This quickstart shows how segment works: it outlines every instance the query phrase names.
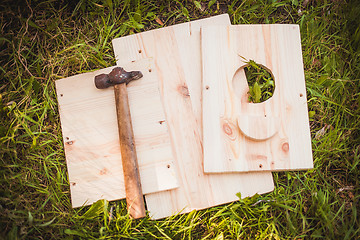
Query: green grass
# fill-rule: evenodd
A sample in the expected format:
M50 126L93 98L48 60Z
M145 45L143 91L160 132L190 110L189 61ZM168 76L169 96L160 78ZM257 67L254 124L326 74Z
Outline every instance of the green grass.
M248 100L249 102L258 103L263 102L272 97L275 89L275 84L272 73L265 67L257 63L252 60L249 60L244 68L245 74L249 85Z
M5 0L0 2L0 157L0 184L0 236L5 239L103 239L110 238L153 239L314 239L360 239L360 183L360 109L360 10L356 1L275 1L120 1L116 3L109 0L89 1L84 0L67 4L62 1L15 1ZM54 84L54 80L80 73L114 65L115 61L111 43L112 39L130 34L173 24L215 15L228 12L233 24L264 23L295 23L300 25L315 169L307 171L274 173L275 190L271 193L240 200L234 203L155 221L145 218L141 220L130 220L127 215L125 201L109 202L99 202L91 207L72 210Z

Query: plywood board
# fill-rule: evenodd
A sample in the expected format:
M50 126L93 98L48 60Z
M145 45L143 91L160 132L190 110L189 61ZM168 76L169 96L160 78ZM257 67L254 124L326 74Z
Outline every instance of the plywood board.
M56 86L65 150L71 193L72 206L77 207L91 204L100 199L115 200L125 198L125 193L119 141L114 94L113 88L103 89L96 89L94 83L94 76L103 73L109 73L114 67L77 75L56 81ZM170 189L178 187L170 140L162 104L160 97L157 72L152 59L145 59L129 63L124 63L123 68L128 71L141 70L144 77L128 84L128 94L135 140L143 191L146 194Z
M312 168L313 164L306 93L301 47L300 33L298 25L238 25L225 27L203 27L202 33L203 85L204 153L204 171L210 173L225 172L270 171L289 170L296 170ZM274 95L263 103L248 103L248 93L249 89L244 69L250 59L272 71L275 82Z
M225 26L231 24L228 15L220 15L215 17L190 22L137 34L113 40L113 46L118 66L128 61L137 60L149 57L154 57L159 77L166 118L171 138L179 184L179 188L172 190L146 195L146 203L151 216L155 219L166 217L179 212L185 213L197 209L202 209L238 200L236 193L241 192L243 198L254 194L272 191L274 186L271 173L231 174L219 174L205 175L203 167L201 104L201 63L200 30L202 26L220 25Z

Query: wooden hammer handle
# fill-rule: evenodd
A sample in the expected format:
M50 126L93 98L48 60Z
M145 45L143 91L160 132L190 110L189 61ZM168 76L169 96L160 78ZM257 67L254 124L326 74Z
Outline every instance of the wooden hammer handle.
M135 144L128 98L126 83L122 83L114 86L114 90L115 96L117 117L119 134L121 155L122 160L122 164L124 176L124 180L126 195L127 206L130 216L135 219L145 217L146 215L141 185L139 170L137 159Z

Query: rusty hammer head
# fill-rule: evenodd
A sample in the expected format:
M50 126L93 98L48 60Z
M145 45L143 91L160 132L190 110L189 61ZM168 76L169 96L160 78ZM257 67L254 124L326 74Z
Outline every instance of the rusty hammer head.
M131 81L139 79L144 75L139 71L133 71L129 72L125 71L122 67L116 67L108 74L102 74L95 76L95 84L96 88L100 89L104 89L115 85L124 83L127 84Z

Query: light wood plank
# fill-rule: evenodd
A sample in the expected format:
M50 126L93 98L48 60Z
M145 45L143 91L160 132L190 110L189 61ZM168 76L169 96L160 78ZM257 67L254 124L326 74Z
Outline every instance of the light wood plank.
M91 204L100 199L115 200L125 198L125 194L116 112L114 93L113 88L105 89L96 89L94 83L94 76L103 73L109 73L113 67L77 75L56 81L56 86L63 137L70 184L72 206L77 207ZM144 74L143 78L129 83L127 87L130 107L143 192L145 194L166 190L178 187L177 177L173 160L170 139L160 96L157 73L152 59L145 59L129 63L124 63L123 67L128 71L139 70Z
M296 170L312 168L313 164L305 85L301 48L300 34L298 25L237 25L225 27L210 26L202 29L203 86L204 152L204 167L206 173L261 171ZM248 85L244 69L246 65L244 59L253 60L269 69L273 74L275 82L274 95L263 103L248 103Z
M166 217L179 212L185 213L195 209L202 209L238 200L236 193L241 192L243 198L254 194L273 191L272 173L233 174L218 174L208 175L204 174L203 163L201 114L202 110L201 83L201 64L200 27L204 26L219 25L226 26L231 23L227 14L218 16L137 34L113 40L113 46L118 66L128 61L136 60L152 56L155 60L160 82L162 98L173 147L177 173L180 187L172 190L146 195L147 208L154 219Z

